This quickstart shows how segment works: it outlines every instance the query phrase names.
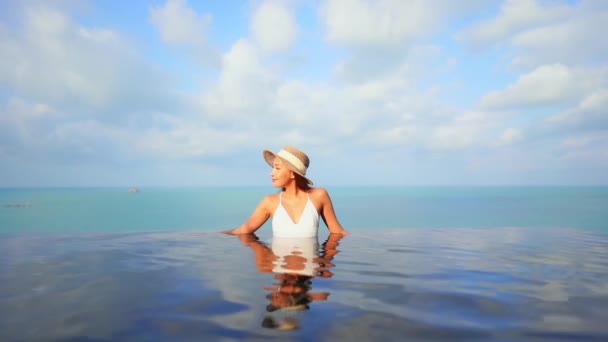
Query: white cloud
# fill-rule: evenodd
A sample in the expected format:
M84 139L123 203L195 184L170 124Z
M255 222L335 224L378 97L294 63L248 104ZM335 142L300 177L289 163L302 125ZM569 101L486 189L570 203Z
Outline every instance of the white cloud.
M150 19L159 31L164 42L172 44L197 47L205 44L206 40L206 32L211 24L212 18L210 14L200 15L188 6L187 0L167 0L164 6L154 7L150 9Z
M277 112L284 116L286 120L300 127L308 127L310 124L315 125L319 115L326 115L324 108L331 104L333 95L335 96L335 90L325 86L316 88L302 81L294 80L284 82L278 86L275 99L273 106Z
M327 84L309 85L299 81L290 81L281 84L277 90L277 96L271 107L275 108L277 116L282 124L291 126L302 132L309 134L324 136L324 140L330 140L329 137L348 137L359 132L369 119L370 105L367 99L355 97L352 87L332 87Z
M580 68L574 69L561 64L554 64L540 66L532 71L519 77L515 83L510 85L503 90L490 92L481 99L481 107L489 109L511 109L516 108L521 109L525 107L535 106L567 104L578 100L583 95L608 81L605 76L607 70L599 69L584 69Z
M0 118L11 119L19 121L29 121L50 118L58 116L57 111L47 104L41 103L37 103L31 104L20 98L11 98L8 102L7 107L4 113Z
M415 145L419 143L420 137L420 131L418 127L414 125L398 125L400 126L388 127L377 130L370 130L364 133L363 141L377 147Z
M261 129L257 138L264 140L269 138L263 134L274 129L285 133L287 140L294 139L301 135L314 137L315 141L324 141L318 136L336 136L349 135L359 131L370 110L369 102L374 102L374 90L369 87L334 87L324 83L312 85L302 81L285 79L279 74L271 70L263 62L261 53L255 45L246 40L239 40L224 56L219 78L217 82L201 95L201 104L210 119L222 124L233 122L233 126L249 130L248 135L252 136L252 130ZM368 93L368 97L358 97L363 93Z
M491 142L493 138L489 133L494 128L501 125L504 117L497 114L478 111L469 111L463 112L455 110L444 109L446 115L437 122L431 121L427 123L428 127L428 135L423 142L426 147L432 150L441 151L459 150L468 149L472 147L479 148Z
M134 139L134 135L126 129L121 127L105 124L93 119L79 121L69 121L58 123L51 132L48 141L53 148L62 147L59 153L69 150L72 158L83 160L112 160L119 154L128 153L127 149L119 148L129 146Z
M559 63L567 65L574 63L588 63L608 54L608 44L602 35L608 28L608 7L600 1L583 1L576 3L563 1L545 2L534 0L507 0L503 5L499 13L496 17L474 25L456 34L458 40L466 42L475 47L484 47L500 45L507 48L503 53L510 57L510 65L519 68L533 68L541 65Z
M608 146L608 131L605 130L601 131L593 131L581 132L575 135L569 135L561 139L559 160L561 161L591 169L598 167L605 172L608 167L608 149L605 148Z
M438 28L442 21L452 10L458 11L457 6L451 2L420 0L407 1L395 0L327 0L322 4L320 12L326 26L328 39L341 44L359 46L371 46L400 44L431 33Z
M498 145L503 146L510 145L521 141L523 138L523 134L521 130L519 129L509 127L505 129L499 139Z
M591 93L587 96L575 107L564 111L558 114L546 118L545 122L550 127L571 130L569 131L582 129L587 130L603 130L608 129L608 88L601 88Z
M550 63L564 63L568 64L577 63L586 64L604 56L608 55L608 42L603 35L608 29L608 8L600 9L582 8L570 14L567 19L548 25L535 28L515 35L511 41L518 54L512 61L512 65L527 67Z
M0 108L0 147L5 155L11 154L16 155L22 153L24 148L27 148L33 145L37 145L46 138L44 128L49 122L53 122L62 116L57 111L47 104L41 103L30 103L20 98L10 98L5 108Z
M203 123L196 123L181 120L170 130L151 129L141 133L134 142L134 146L137 153L149 156L159 156L172 160L182 160L199 159L210 156L215 156L229 154L251 141L251 137L238 130L226 129L222 130L211 127Z
M0 142L4 154L19 152L23 159L38 158L63 160L102 160L137 159L134 147L141 136L140 132L158 123L153 121L153 113L170 107L174 110L182 110L182 100L159 71L149 65L120 33L110 29L86 27L76 23L63 12L40 5L33 8L20 8L23 14L20 24L10 29L0 28L3 43L0 48L0 84L10 89L13 97L2 111L1 117L3 138ZM158 155L152 158L164 158Z
M468 125L453 125L447 126L438 126L432 130L428 145L431 149L446 150L451 150L464 148L470 146L476 139L477 131L478 131L477 127Z
M267 110L264 105L268 104L276 86L276 77L262 62L259 49L247 39L241 39L234 44L228 52L223 55L221 71L217 83L202 95L202 105L210 116L221 121L238 120L244 120L264 117Z
M81 119L68 116L65 112L60 112L46 104L38 103L30 103L20 98L12 98L4 109L0 109L0 145L5 155L15 157L19 156L26 159L32 159L47 162L51 160L66 163L79 163L97 159L107 161L118 159L131 151L128 147L136 135L123 127L115 126L92 119Z
M15 98L4 108L0 110L0 145L5 155L27 155L33 153L39 158L60 160L64 163L96 161L109 162L121 162L125 160L191 160L234 152L238 148L253 139L239 130L213 128L201 121L160 113L147 115L151 128L135 130L131 127L113 124L93 119L85 119L69 118L44 104L30 104L21 99Z
M438 71L436 66L440 64L440 58L442 55L441 47L434 45L415 45L405 49L396 49L392 47L384 49L377 48L361 49L355 49L347 60L336 65L334 72L335 78L339 80L355 84L372 82L377 79L384 79L388 76L396 74L400 76L401 82L407 82L411 83L429 78Z
M480 23L457 34L458 39L466 41L475 46L493 45L498 43L521 31L541 25L558 21L566 18L569 14L571 9L567 6L558 2L548 4L540 4L535 0L506 0L501 7L500 12L497 17Z
M580 110L590 112L595 112L606 111L608 107L608 89L604 88L605 89L599 89L588 96L581 102L580 106Z
M327 41L345 49L349 52L344 56L335 69L335 74L339 79L354 82L365 81L389 73L398 68L407 61L411 62L413 58L421 57L421 53L434 60L442 50L441 46L426 41L446 27L463 13L488 6L486 1L467 1L415 0L411 1L391 0L325 0L319 7L319 16L326 30ZM429 61L425 61L421 64L430 65Z
M285 143L297 144L316 158L314 170L337 163L357 171L340 179L328 171L328 180L357 183L388 179L415 183L453 180L436 169L455 167L453 175L475 183L477 174L492 183L492 169L501 180L516 180L508 171L516 169L523 180L532 168L541 182L554 165L568 167L569 163L591 160L591 152L599 153L608 123L604 108L608 108L608 71L600 48L590 48L591 42L577 50L573 41L563 45L584 53L566 61L535 64L547 58L539 48L551 38L544 29L564 27L567 31L555 31L571 40L589 33L588 28L601 28L599 19L589 16L594 25L577 32L579 17L591 10L582 5L575 16L555 21L565 6L534 5L530 13L508 12L489 33L510 43L505 55L531 70L512 69L514 81L506 86L496 83L505 78L476 80L498 64L506 62L486 54L491 60L479 62L477 54L463 55L450 39L451 31L440 31L455 19L459 25L476 13L466 11L488 5L486 1L335 1L322 2L323 19L330 45L314 41L295 46L298 29L295 20L311 20L291 3L258 1L249 25L241 23L220 39L234 43L222 54L218 69L184 68L188 84L173 84L158 68L175 71L175 60L152 67L136 48L159 42L134 35L127 36L113 28L82 25L62 11L41 6L25 10L26 16L14 19L18 26L0 22L0 83L10 100L0 111L0 151L5 165L42 156L58 164L84 165L78 170L94 170L93 164L123 162L134 176L143 169L151 184L171 177L171 171L183 170L177 182L187 184L194 179L191 170L214 177L197 182L234 181L228 163L249 161L247 154L262 147L278 148ZM206 48L211 15L199 15L184 1L169 1L154 8L140 8L158 28L164 42L184 48ZM273 54L288 51L312 55L296 68L281 63L286 56ZM405 161L418 164L404 172ZM17 167L8 173L21 180ZM477 97L491 86L496 91ZM388 166L379 170L371 164Z
M285 51L292 45L296 37L298 29L296 21L293 13L286 3L275 0L266 0L260 4L254 13L251 23L251 27L255 40L264 51L271 53Z
M69 106L72 112L81 116L107 115L114 104L119 103L131 109L157 105L157 100L165 96L158 90L163 76L146 65L131 45L116 32L108 29L84 27L76 24L64 14L54 9L44 7L24 8L23 26L0 31L3 42L0 46L0 81L25 98L32 98L56 107ZM145 97L148 101L136 101Z
M592 140L589 136L584 136L582 137L568 137L562 140L562 146L565 147L571 148L572 147L583 147L588 145Z
M424 28L417 27L413 20L404 20L399 16L408 7L406 3L399 1L378 1L375 6L370 2L355 0L329 0L323 10L328 32L328 39L348 44L360 44L367 45L400 43L404 38L413 36Z
M207 35L212 22L212 18L211 14L199 14L188 5L187 0L167 0L164 6L153 7L149 9L150 14L149 19L152 24L156 27L160 34L162 41L173 46L180 48L181 52L185 52L193 61L205 66L217 67L219 63L219 54L212 45L208 42Z
M452 149L465 148L472 144L476 135L472 133L487 124L485 116L471 113L459 116L455 121L452 117L453 111L436 104L436 89L418 90L414 81L414 72L407 62L391 74L379 75L369 81L343 84L326 82L310 83L295 79L291 80L272 70L264 62L264 54L249 41L241 39L223 56L222 68L217 82L201 94L201 103L208 118L221 125L231 124L234 129L246 129L250 141L272 142L271 136L294 143L301 142L310 146L328 143L335 139L356 144L368 144L377 147L420 144L438 150L448 148ZM445 142L448 133L456 129L463 134L455 134L457 142ZM436 126L453 121L455 127L450 126L436 131ZM427 52L411 56L415 60L429 54L426 48Z

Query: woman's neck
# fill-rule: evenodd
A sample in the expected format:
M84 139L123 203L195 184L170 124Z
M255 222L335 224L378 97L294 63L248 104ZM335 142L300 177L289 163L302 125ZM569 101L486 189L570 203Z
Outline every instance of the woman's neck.
M294 198L298 197L298 195L302 193L306 193L307 191L306 189L302 189L300 188L293 182L294 183L290 184L283 188L283 192L284 196L286 196L290 198Z

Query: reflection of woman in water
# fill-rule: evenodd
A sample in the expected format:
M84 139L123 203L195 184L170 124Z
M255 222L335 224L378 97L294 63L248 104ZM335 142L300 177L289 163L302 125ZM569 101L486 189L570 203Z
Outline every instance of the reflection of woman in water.
M329 292L312 292L312 279L316 277L330 278L333 274L328 269L334 266L331 261L338 252L336 248L343 235L339 234L330 234L320 251L317 238L273 238L271 248L259 241L257 237L252 235L241 235L240 240L254 251L256 263L259 272L268 273L274 273L275 283L271 286L265 286L264 289L269 292L266 297L270 302L265 309L268 313L262 323L262 327L286 330L298 329L298 321L294 314L298 311L309 309L312 301L324 301L329 297Z
M319 218L323 219L327 226L330 233L347 234L336 217L330 196L324 188L311 188L313 182L305 176L309 163L309 158L305 153L292 146L287 146L277 153L265 150L263 154L266 161L272 168L271 175L274 186L283 190L279 193L267 195L259 204L249 219L239 227L223 232L229 234L248 234L253 233L258 229L272 216L272 223L273 235L283 237L316 237L319 225Z

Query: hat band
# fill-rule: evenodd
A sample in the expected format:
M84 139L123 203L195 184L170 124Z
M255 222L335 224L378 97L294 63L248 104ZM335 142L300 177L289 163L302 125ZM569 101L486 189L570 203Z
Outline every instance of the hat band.
M298 158L289 152L285 150L282 150L277 153L277 157L278 156L286 160L296 167L304 176L306 173L306 169L307 169L303 162Z

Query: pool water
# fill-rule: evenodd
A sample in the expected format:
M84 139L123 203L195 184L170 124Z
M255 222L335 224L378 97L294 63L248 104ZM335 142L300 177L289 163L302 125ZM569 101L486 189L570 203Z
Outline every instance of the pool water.
M34 340L153 341L182 340L396 340L492 340L499 341L608 340L608 234L596 231L559 228L505 228L486 229L467 228L375 229L359 230L345 237L323 235L314 241L279 243L266 233L256 236L231 236L209 231L174 231L116 233L23 233L5 234L0 241L0 341Z

